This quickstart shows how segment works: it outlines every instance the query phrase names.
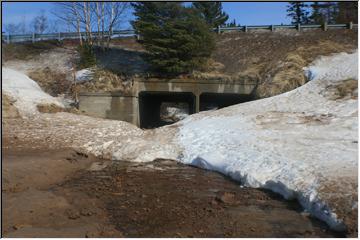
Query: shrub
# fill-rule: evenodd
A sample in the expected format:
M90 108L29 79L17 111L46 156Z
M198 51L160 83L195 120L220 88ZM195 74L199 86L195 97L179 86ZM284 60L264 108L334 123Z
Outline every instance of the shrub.
M78 64L78 68L83 69L81 68L86 68L94 66L96 63L96 59L93 47L89 44L84 43L86 44L80 45L78 46L77 51L79 52L80 58Z

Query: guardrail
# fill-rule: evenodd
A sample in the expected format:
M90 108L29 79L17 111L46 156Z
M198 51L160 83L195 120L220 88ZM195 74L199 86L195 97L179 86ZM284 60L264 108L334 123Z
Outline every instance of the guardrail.
M225 32L234 31L247 32L250 30L261 30L259 29L274 31L277 29L295 29L299 31L303 29L323 29L325 32L329 29L351 29L358 28L358 24L354 24L351 22L347 24L328 24L316 25L312 24L302 25L299 24L295 25L255 25L232 27L219 27L212 29L219 34ZM65 39L78 39L80 35L76 32L61 32L57 33L37 34L35 33L31 34L27 34L7 35L2 32L2 42L8 43L19 42L33 42L45 40L57 40L61 41ZM116 30L111 33L111 38L115 38L119 37L132 35L136 35L134 30ZM92 32L91 34L96 37L101 35L101 32ZM86 32L81 32L82 39L86 39ZM104 32L105 36L108 37L109 36L109 32Z
M253 29L259 30L259 29L275 31L277 29L295 29L299 31L301 31L301 29L321 29L325 31L329 29L350 29L357 28L359 24L354 24L351 22L347 24L328 24L326 23L321 25L315 24L309 24L303 25L299 24L293 25L255 25L232 27L223 27L219 26L219 27L212 29L215 31L220 34L220 33L230 31L239 31L246 32L252 29L255 30Z

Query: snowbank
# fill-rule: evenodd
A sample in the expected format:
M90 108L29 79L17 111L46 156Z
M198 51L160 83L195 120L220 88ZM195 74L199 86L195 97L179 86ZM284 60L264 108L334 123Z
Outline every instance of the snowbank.
M281 194L288 199L297 198L304 208L312 214L326 222L335 230L344 230L345 226L342 220L352 211L357 208L357 173L358 165L357 161L358 147L357 140L358 118L357 99L330 100L324 94L329 86L340 84L342 80L350 78L357 79L357 52L350 54L343 53L328 57L323 57L315 61L311 66L306 69L313 80L303 86L290 92L269 98L237 105L212 112L206 112L194 115L176 124L180 128L177 140L184 152L178 158L181 162L220 172L240 181L246 186L267 188Z
M14 104L18 109L22 115L32 115L38 113L36 105L40 104L54 104L60 107L64 107L62 103L57 99L43 92L37 83L24 74L8 68L2 68L2 91L16 100Z
M90 69L84 69L80 70L75 73L75 77L76 81L80 83L80 82L84 82L93 80L93 78L94 72Z

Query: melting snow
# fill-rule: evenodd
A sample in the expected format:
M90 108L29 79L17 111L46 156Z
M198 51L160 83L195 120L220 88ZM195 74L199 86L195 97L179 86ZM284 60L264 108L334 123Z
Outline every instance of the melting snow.
M31 115L38 113L36 105L40 104L54 104L59 106L64 107L62 103L57 99L43 92L37 83L24 74L14 70L7 68L2 68L2 91L6 94L10 95L16 100L15 105L23 115Z
M90 69L84 69L77 71L75 74L75 78L77 82L84 82L93 80L93 78L94 72Z
M177 137L184 152L178 159L185 163L220 172L226 174L250 187L261 187L269 189L281 194L288 199L297 198L305 209L317 217L325 221L335 230L344 230L345 226L341 220L344 216L344 212L352 210L353 206L357 206L357 151L358 147L357 142L357 99L341 100L329 100L322 95L322 91L332 84L339 84L343 79L353 78L357 79L357 52L350 54L343 53L328 57L323 57L317 60L305 70L312 76L312 81L299 88L284 94L269 98L237 105L212 112L193 115L183 121L179 122L180 130Z

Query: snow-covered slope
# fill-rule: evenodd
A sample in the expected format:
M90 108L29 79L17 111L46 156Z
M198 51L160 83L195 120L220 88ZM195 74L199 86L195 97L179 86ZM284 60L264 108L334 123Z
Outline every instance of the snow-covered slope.
M306 69L313 79L303 86L290 92L269 98L237 105L216 111L206 112L192 116L177 124L180 129L177 139L184 151L178 159L182 162L221 172L251 187L261 187L270 189L281 194L288 199L297 198L306 210L320 219L325 220L334 230L344 230L343 220L350 211L357 211L357 204L358 134L358 109L357 98L331 100L325 93L332 87L341 84L343 80L350 78L357 79L357 52L350 54L343 53L319 59Z
M55 104L61 107L64 107L62 103L57 99L43 92L37 83L24 74L9 68L2 68L2 92L12 97L16 100L15 105L19 110L22 115L32 115L38 112L37 109L37 104Z

